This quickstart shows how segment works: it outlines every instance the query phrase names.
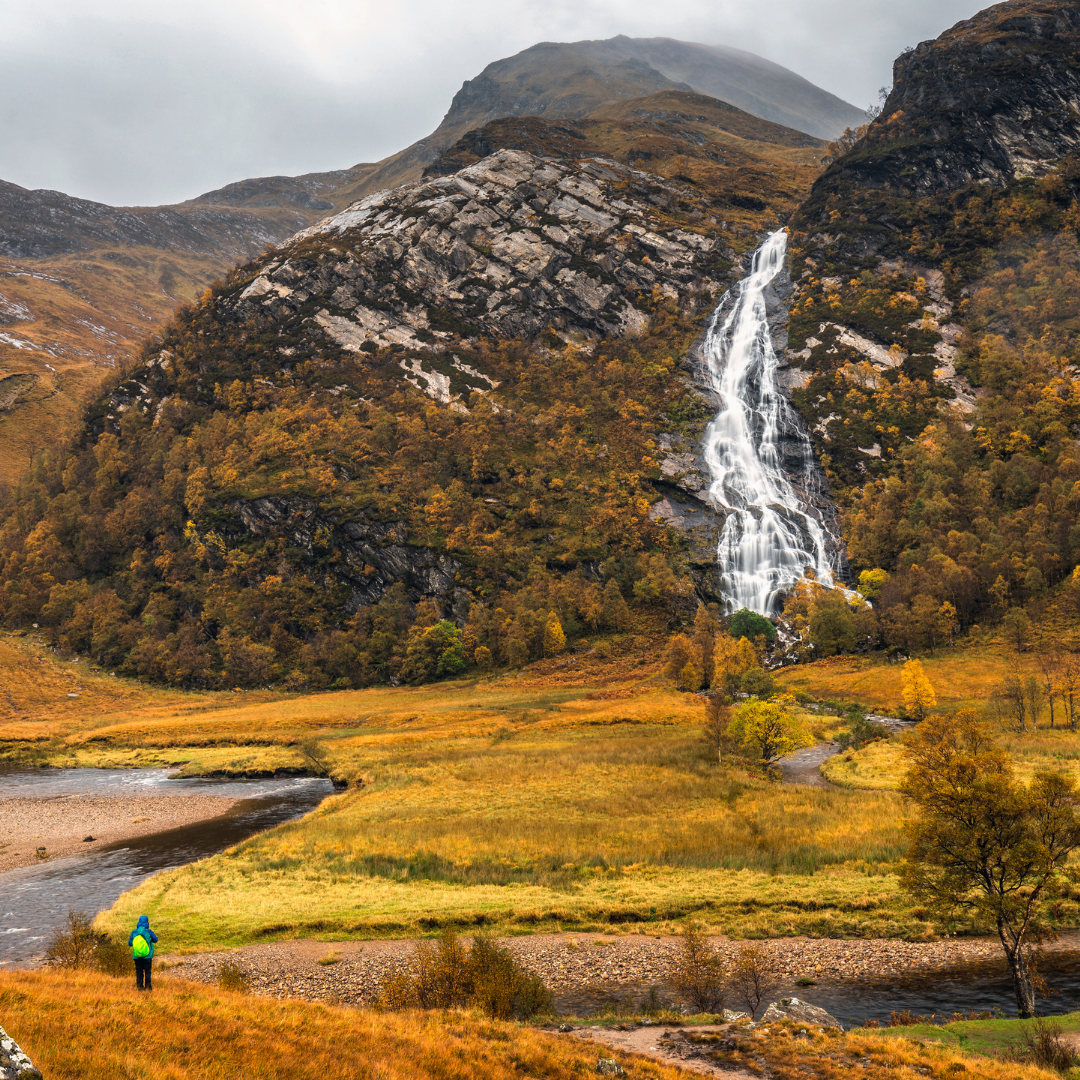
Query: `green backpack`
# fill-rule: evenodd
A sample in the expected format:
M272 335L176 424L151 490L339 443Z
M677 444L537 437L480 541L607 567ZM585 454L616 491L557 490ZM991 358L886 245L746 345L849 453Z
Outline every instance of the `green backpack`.
M144 959L149 957L151 953L150 943L145 936L141 934L137 934L134 939L133 944L133 957L136 959Z

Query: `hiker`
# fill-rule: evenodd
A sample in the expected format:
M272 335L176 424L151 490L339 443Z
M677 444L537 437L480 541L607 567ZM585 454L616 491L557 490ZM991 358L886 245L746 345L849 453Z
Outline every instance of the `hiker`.
M151 979L151 971L154 945L158 940L157 935L150 929L148 917L142 914L139 919L136 927L129 937L129 945L132 951L136 973L136 981L137 989L148 991L152 990Z

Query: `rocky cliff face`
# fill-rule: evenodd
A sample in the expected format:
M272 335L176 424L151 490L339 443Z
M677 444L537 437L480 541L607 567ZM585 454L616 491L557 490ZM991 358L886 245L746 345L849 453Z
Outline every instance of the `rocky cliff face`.
M1080 418L1075 410L1075 222L1080 211L1080 3L1014 0L990 8L897 59L893 93L863 139L818 179L810 196L793 218L791 340L793 398L811 428L821 459L843 507L857 569L882 567L896 572L901 609L924 584L910 584L934 559L968 582L964 588L938 586L934 595L977 621L990 615L987 590L996 581L1016 598L1032 598L1080 558L1067 501ZM1040 478L1021 486L1001 478L1031 474Z
M853 187L890 188L900 193L931 194L953 190L973 182L1002 186L1014 180L1045 175L1061 157L1080 146L1080 4L1057 0L1011 0L988 9L898 58L894 66L894 85L881 113L857 148L824 176L811 209L821 207L827 194L845 195Z

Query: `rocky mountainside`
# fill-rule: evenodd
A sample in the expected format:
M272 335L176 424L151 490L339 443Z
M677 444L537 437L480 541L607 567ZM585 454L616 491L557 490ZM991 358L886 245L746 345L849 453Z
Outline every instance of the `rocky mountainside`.
M626 627L636 618L665 620L689 603L694 588L714 596L717 516L707 507L697 445L712 408L694 388L693 344L720 291L736 278L759 233L793 210L812 174L727 146L666 135L677 151L649 162L671 177L600 157L550 122L530 120L527 132L547 153L502 148L463 168L368 196L245 265L176 318L89 413L88 425L67 455L43 456L33 479L18 492L0 538L0 609L6 622L38 621L63 644L151 678L186 684L250 685L287 677L293 685L359 685L382 679L420 679L475 663L518 663L540 653L552 610L571 639L588 627ZM817 153L817 149L758 144L781 154ZM626 140L623 120L596 129Z
M146 210L117 209L48 193L16 191L27 213L6 218L21 251L49 245L70 253L3 264L0 321L9 324L0 336L0 467L6 477L18 477L53 433L73 425L82 402L95 390L103 370L120 362L179 301L196 299L213 279L224 276L237 256L244 257L351 202L375 166L291 178L275 177L239 182L175 207ZM505 146L557 158L591 154L703 182L716 188L726 212L742 213L746 206L762 209L774 195L784 207L816 167L821 148L818 140L757 118L702 95L669 91L616 104L600 118L561 122L530 118L496 122L470 132L429 167L429 172L452 173ZM792 183L774 174L779 164L792 169Z
M897 58L894 67L894 85L882 112L856 150L822 180L818 198L827 193L845 194L848 187L886 187L919 194L945 192L977 181L998 186L1017 180L1044 175L1080 144L1080 64L1076 59L1080 36L1080 8L1076 4L1033 0L1017 0L988 9Z
M847 541L856 569L882 568L894 574L882 601L894 645L910 647L917 606L953 605L961 625L998 618L1010 605L1037 603L1080 562L1080 485L1080 421L1078 268L1080 89L1076 53L1080 3L1015 0L988 9L897 59L895 84L882 114L852 151L825 171L794 218L792 273L796 286L789 323L795 394L845 512Z

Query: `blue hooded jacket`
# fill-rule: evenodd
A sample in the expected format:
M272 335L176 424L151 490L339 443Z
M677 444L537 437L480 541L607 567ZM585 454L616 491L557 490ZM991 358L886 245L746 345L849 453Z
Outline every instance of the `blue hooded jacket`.
M134 939L137 935L143 936L149 944L150 948L150 953L148 959L152 959L154 954L154 945L158 940L157 935L150 929L148 917L142 914L139 919L136 927L130 935L128 945L132 946Z

